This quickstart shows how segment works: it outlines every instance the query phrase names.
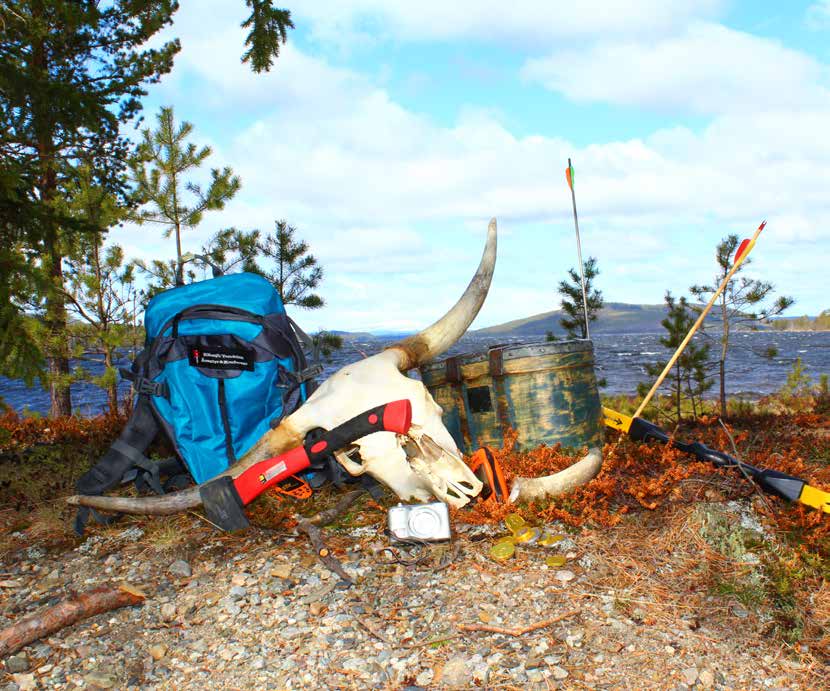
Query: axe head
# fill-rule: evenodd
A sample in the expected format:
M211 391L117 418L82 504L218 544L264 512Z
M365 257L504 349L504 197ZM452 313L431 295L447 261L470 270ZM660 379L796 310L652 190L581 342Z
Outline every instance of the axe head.
M224 476L210 481L200 486L199 490L206 516L210 521L223 530L230 532L245 529L250 525L243 509L244 505L237 491L232 477Z

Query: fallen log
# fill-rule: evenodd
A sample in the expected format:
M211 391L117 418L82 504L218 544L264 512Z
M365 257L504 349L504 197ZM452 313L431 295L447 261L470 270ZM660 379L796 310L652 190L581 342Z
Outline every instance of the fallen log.
M138 589L128 585L114 586L101 586L59 603L37 614L28 616L0 631L0 659L7 657L29 644L84 619L125 606L141 604L146 596Z

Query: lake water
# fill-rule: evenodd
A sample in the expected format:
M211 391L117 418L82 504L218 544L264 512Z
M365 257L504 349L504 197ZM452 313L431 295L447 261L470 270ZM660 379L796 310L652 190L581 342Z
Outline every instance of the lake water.
M785 383L787 373L798 356L803 360L806 372L816 383L821 374L830 374L830 332L751 332L734 334L727 365L727 390L730 396L740 396L753 399L776 391ZM598 378L604 378L608 384L601 391L607 394L635 394L638 382L650 382L654 380L646 374L645 365L668 357L669 352L659 344L660 333L643 334L598 334L594 338ZM49 394L38 386L30 388L22 382L0 377L0 397L9 406L19 411L26 409L43 413L49 410ZM335 353L330 363L326 363L325 377L348 363L377 352L394 339L374 338L344 343L343 349ZM102 390L86 381L72 385L73 408L81 415L96 415L106 408L106 397ZM502 336L479 336L474 334L466 336L449 351L448 355L482 352L490 345L542 341L545 337L513 339ZM92 373L101 373L102 365L99 358L82 363ZM769 360L760 354L772 346L778 349L778 355ZM128 396L129 384L123 381L120 386L122 396ZM125 358L119 364L126 365L129 359Z

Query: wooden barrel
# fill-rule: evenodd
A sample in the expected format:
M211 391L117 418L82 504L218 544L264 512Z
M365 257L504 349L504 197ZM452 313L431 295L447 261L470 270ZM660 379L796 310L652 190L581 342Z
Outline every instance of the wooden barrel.
M601 445L603 437L602 413L594 367L593 345L587 340L565 341L491 347L486 353L461 355L428 364L420 368L422 380L443 411L443 421L461 450L468 454L485 445L500 448L503 444L505 428L514 428L518 434L517 446L522 450L559 443L570 449Z

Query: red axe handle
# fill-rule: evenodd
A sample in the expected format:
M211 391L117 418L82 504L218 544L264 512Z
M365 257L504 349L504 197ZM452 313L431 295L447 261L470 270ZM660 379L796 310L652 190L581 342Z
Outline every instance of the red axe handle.
M408 399L402 399L368 410L327 432L319 439L260 462L252 466L232 481L243 505L247 505L262 492L290 476L298 473L309 467L313 462L374 432L387 431L402 434L408 433L411 423L412 406Z

